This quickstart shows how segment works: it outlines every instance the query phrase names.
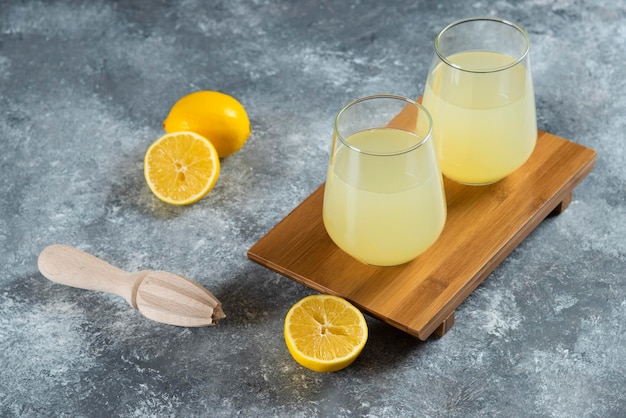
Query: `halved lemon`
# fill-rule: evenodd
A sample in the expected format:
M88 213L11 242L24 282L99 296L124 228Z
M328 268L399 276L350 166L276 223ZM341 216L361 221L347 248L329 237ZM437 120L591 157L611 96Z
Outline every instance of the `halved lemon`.
M209 140L196 133L183 131L165 134L151 144L145 155L144 162L144 176L149 187L156 197L164 202L176 205L186 205L196 202L205 196L214 186L220 173L220 165L218 153Z
M358 309L346 300L336 296L320 294L305 297L290 308L286 316L284 326L284 334L287 347L293 358L301 365L309 369L319 372L329 372L341 370L349 365L358 357L365 345L368 335L367 324L363 315Z

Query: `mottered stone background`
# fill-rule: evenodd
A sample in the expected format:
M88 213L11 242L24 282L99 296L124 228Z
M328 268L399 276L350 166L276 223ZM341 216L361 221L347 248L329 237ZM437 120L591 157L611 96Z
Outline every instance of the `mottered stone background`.
M44 1L4 1L0 6L0 279L0 416L146 417L151 416L281 416L464 417L468 416L625 417L626 411L626 85L623 69L626 40L626 4L622 1L529 0L515 1L272 1ZM475 15L496 15L520 23L530 34L539 128L599 151L594 171L575 189L572 204L562 215L544 221L457 310L455 327L444 337L421 342L369 317L370 339L360 358L349 368L335 374L316 374L293 362L283 342L282 327L287 308L312 291L247 260L245 251L324 181L334 114L347 102L364 94L387 93L416 97L422 93L436 32L452 20ZM149 144L163 133L161 125L170 107L180 96L199 89L221 90L239 99L248 110L254 132L242 151L222 160L222 173L213 192L194 206L175 208L155 200L144 183L142 157ZM211 290L223 303L228 317L214 328L187 329L147 321L120 297L54 285L39 274L36 263L39 252L52 242L74 245L126 270L165 269L192 278Z

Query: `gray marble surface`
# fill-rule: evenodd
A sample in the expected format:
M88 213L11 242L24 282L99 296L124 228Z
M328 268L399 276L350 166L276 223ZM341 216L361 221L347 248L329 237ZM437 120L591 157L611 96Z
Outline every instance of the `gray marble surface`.
M334 1L131 1L25 0L0 3L0 339L0 416L135 417L187 416L552 417L626 417L626 79L624 72L626 39L626 4L623 0L394 1L364 0ZM416 97L422 93L436 32L451 20L474 15L499 15L521 24L530 33L539 128L598 151L595 170L576 188L571 206L561 215L544 221L457 310L455 327L442 338L422 342L369 317L370 339L358 360L344 371L323 375L303 369L291 359L282 337L283 318L291 304L313 291L247 260L245 251L324 181L334 114L348 101L367 94L390 93ZM200 89L221 90L238 98L248 110L254 132L242 151L222 161L222 173L214 190L201 202L181 209L155 200L143 180L143 152L162 132L161 124L172 104L182 95ZM38 252L51 243L71 244L129 271L163 268L197 280L222 300L228 318L213 328L186 329L148 321L117 296L69 288L49 282L37 271Z

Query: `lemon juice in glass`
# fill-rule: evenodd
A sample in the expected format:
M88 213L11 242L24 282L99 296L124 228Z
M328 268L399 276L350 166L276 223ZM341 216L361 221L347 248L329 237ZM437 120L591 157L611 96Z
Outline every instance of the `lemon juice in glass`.
M412 260L431 246L441 234L446 218L446 204L441 173L436 159L432 141L432 124L423 122L430 119L426 110L416 102L400 96L379 95L365 97L354 101L342 109L335 119L334 132L323 202L323 222L330 237L339 248L363 263L381 266L399 265ZM394 123L402 112L414 115L409 123ZM417 117L421 121L418 128Z
M434 141L441 170L446 177L463 184L476 185L490 184L500 180L519 168L531 155L535 146L537 133L534 92L529 61L529 37L523 29L512 23L498 18L479 17L460 20L447 26L436 36L434 57L429 71L422 102L431 114L434 126Z

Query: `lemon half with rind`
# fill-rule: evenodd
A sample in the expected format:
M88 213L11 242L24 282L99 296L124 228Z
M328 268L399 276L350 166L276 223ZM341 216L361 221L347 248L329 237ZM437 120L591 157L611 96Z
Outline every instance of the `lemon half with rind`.
M363 315L359 310L345 299L331 295L320 294L305 297L291 307L286 316L284 326L284 334L287 347L293 358L302 366L318 372L333 372L343 369L353 363L365 346L368 336L367 324Z
M164 202L175 205L187 205L196 202L204 197L214 186L219 176L220 170L220 163L218 154L212 143L198 133L183 131L163 135L151 144L144 157L144 176L150 189L156 197Z

